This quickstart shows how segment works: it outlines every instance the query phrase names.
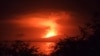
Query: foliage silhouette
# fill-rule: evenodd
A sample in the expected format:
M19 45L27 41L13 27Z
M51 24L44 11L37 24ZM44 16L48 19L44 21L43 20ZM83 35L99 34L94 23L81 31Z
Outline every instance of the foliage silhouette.
M37 56L37 52L36 54L37 50L33 47L34 48L30 48L28 43L21 41L18 40L16 41L15 42L11 44L10 42L10 44L6 43L1 43L0 46L0 56Z
M52 52L51 56L100 56L100 22L99 24L100 20L100 14L98 13L94 13L92 20L92 23L87 23L85 27L86 28L79 27L80 30L82 35L80 36L82 37L69 37L69 39L65 39L61 40L58 42L56 48L55 46L55 51ZM91 29L93 29L94 33L93 35L89 35L89 32L86 31Z

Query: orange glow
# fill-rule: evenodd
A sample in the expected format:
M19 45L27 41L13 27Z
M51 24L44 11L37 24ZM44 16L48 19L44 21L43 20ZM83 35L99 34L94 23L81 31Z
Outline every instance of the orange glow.
M38 49L39 47L38 52L40 54L50 55L54 49L54 46L57 45L53 42L40 42L42 43L38 42L35 44L33 44L34 47L35 45Z
M53 36L58 35L53 31L49 31L45 37L48 38L52 37Z
M29 15L19 16L18 19L15 19L10 22L17 23L15 24L26 29L28 28L32 28L30 29L28 30L30 31L26 30L31 33L28 34L28 33L25 35L29 37L30 37L31 40L32 39L35 37L37 37L34 39L42 38L52 38L52 36L54 40L55 39L54 36L57 36L62 35L63 30L62 32L63 28L62 30L63 26L62 24L67 22L65 21L69 19L69 15L67 14L65 13L67 12L61 12L63 11L59 12L61 11L57 12L59 11L55 12L50 12L52 11L48 12L37 12L33 14ZM29 38L26 37L28 40ZM33 31L30 30L32 29Z
M57 28L57 24L54 23L56 22L50 22L52 23L48 26L51 27L47 30L47 34L46 32L45 38L49 38L57 35L57 30L58 32Z

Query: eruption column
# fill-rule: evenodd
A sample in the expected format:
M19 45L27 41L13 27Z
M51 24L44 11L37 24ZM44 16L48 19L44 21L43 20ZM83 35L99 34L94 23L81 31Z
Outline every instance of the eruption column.
M45 37L45 38L49 38L57 35L57 30L56 25L57 27L56 23L51 21L49 24L49 29L48 29L46 34Z

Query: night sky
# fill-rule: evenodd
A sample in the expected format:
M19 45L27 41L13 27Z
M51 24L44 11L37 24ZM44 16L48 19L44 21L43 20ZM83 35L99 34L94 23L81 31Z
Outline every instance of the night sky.
M79 22L75 24L79 24L81 22L85 23L90 21L94 12L97 11L99 11L100 13L100 4L99 0L58 0L60 1L56 0L28 0L26 1L22 0L24 1L20 0L19 1L17 0L2 0L4 1L0 1L0 16L1 14L0 19L0 40L4 40L7 39L5 40L16 39L20 39L22 36L22 40L24 37L31 37L31 34L35 35L38 34L36 35L40 34L37 32L41 32L42 34L43 30L42 32L41 29L36 28L20 27L16 24L9 23L9 21L16 19L20 19L19 17L23 15L24 16L28 14L29 16L29 14L33 14L39 11L47 11L45 10L49 11L47 10L56 11L61 11L68 12L71 16L74 19L71 21L75 21ZM65 28L64 26L65 29L67 25L67 23L62 23L60 24L62 25L64 24ZM36 37L37 36L33 36L36 41L36 39L39 39L34 37ZM66 20L61 20L64 22L64 21L66 22ZM69 35L72 34L71 32ZM27 33L29 32L30 34ZM74 30L76 30L75 28ZM28 38L24 38L26 39ZM31 32L32 31L34 32Z

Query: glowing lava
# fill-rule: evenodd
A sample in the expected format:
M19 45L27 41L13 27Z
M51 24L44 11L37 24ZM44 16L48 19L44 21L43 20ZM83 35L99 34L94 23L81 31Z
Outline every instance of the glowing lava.
M48 38L49 38L56 35L56 33L52 31L49 31L45 37Z
M48 38L58 35L57 34L57 30L58 32L57 28L57 24L55 22L51 21L50 23L49 21L48 27L49 25L49 29L47 31L46 35L43 37Z
M45 37L45 38L49 38L53 36L56 36L57 34L55 30L49 29Z

